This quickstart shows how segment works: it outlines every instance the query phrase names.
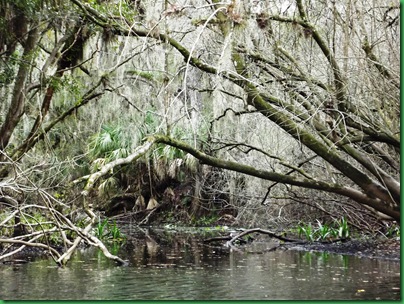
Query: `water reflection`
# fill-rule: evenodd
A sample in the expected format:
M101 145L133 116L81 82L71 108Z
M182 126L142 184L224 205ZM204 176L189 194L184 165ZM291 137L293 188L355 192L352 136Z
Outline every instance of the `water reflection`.
M119 254L131 262L129 267L116 267L114 262L108 260L99 252L92 250L84 250L77 254L69 267L63 269L54 266L53 260L40 260L29 264L0 266L0 299L42 299L46 300L59 299L90 299L115 300L138 299L150 300L167 299L205 300L246 299L252 300L271 299L306 300L310 299L327 300L360 299L400 299L400 262L375 260L350 256L294 251L280 251L265 252L261 250L261 254L232 252L219 247L204 246L199 235L153 230L143 230L132 234L136 237L120 250ZM264 249L269 244L256 244Z

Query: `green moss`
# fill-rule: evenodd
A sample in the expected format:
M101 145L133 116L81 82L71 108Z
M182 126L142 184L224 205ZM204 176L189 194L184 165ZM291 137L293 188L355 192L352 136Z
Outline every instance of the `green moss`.
M155 72L151 72L136 70L130 70L126 73L138 76L146 80L151 81L156 81L161 80L162 76Z

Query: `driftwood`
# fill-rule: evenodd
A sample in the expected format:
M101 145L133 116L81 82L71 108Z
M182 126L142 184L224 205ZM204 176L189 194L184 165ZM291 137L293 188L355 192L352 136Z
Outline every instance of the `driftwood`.
M254 233L259 233L269 235L269 236L280 240L286 242L290 242L297 243L302 242L301 240L291 239L282 236L277 234L274 232L267 230L259 228L252 228L254 229L250 229L243 231L226 242L225 247L230 247L234 246L234 242L244 236L247 235Z
M239 249L235 246L235 242L239 240L243 237L250 234L254 233L258 233L265 234L277 239L286 243L303 244L313 244L317 243L324 244L328 244L347 240L344 238L337 238L339 239L320 241L312 242L296 239L287 238L283 236L269 230L258 228L252 228L254 229L249 229L242 231L234 236L223 236L210 238L204 240L204 243L207 243L221 241L226 241L225 246L233 249L238 251ZM281 245L279 245L270 249L274 250Z
M82 240L86 241L90 244L99 248L107 258L111 259L115 261L120 265L127 265L128 262L110 253L105 245L96 237L90 234L90 232L95 222L97 217L92 211L93 210L89 209L85 210L90 218L90 221L84 229L79 228L73 225L73 230L79 235L75 239L73 243L70 247L65 253L60 256L56 262L60 266L64 266L70 259L72 255ZM71 223L66 217L65 220L67 223Z
M203 241L206 243L218 241L227 241L225 245L226 247L230 247L234 246L234 242L249 234L256 233L266 234L272 237L280 240L286 242L300 243L303 241L295 239L290 239L277 234L274 232L267 230L259 228L255 228L251 229L245 230L232 237L233 236L212 237L214 238L207 239Z
M90 210L86 210L90 215L90 221L84 229L78 227L70 221L70 219L55 209L49 206L31 205L21 206L21 208L11 214L14 215L19 211L31 207L39 209L45 209L51 212L54 216L54 227L50 229L44 229L32 233L28 233L21 236L17 236L10 238L4 238L0 237L0 244L12 244L18 248L15 249L10 252L0 254L0 261L10 257L15 254L23 250L27 247L35 247L47 250L52 257L59 266L63 266L67 263L78 246L83 240L90 244L99 248L107 258L114 260L120 265L126 265L127 262L116 256L111 254L103 243L97 238L90 233L93 226L98 217ZM37 242L37 240L57 231L60 232L64 241L66 251L64 253L60 253L50 245L42 242ZM73 242L69 241L66 237L64 232L68 230L76 232L77 236ZM0 223L0 227L5 226L12 217L8 216L5 220Z

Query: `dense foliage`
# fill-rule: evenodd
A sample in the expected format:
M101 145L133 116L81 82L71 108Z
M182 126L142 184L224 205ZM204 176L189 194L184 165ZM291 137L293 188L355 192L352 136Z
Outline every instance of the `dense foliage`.
M348 0L344 1L213 1L85 0L0 0L0 128L0 209L4 215L0 220L0 229L24 244L35 243L38 238L50 235L74 249L82 239L99 244L91 230L99 221L99 211L111 216L129 212L140 224L149 224L157 213L165 214L166 220L196 223L202 218L237 224L270 226L316 220L330 223L344 217L357 228L371 231L385 229L388 222L400 221L400 100L399 53L400 11L398 2ZM68 260L68 254L56 257L58 263ZM28 218L37 218L35 226ZM41 210L41 218L35 215Z

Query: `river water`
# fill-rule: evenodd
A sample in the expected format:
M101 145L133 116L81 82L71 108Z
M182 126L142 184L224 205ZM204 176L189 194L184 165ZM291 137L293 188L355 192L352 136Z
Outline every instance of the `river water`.
M400 300L400 262L323 253L307 252L287 250L265 251L272 246L270 242L250 244L245 252L231 251L225 248L204 245L201 241L202 235L194 233L181 233L172 229L144 229L136 232L136 240L120 248L116 247L111 249L130 262L129 266L119 267L103 256L101 252L93 249L80 250L66 268L58 268L51 259L42 259L29 263L17 265L0 265L0 300L77 300L81 299L96 300L195 300L353 300Z

